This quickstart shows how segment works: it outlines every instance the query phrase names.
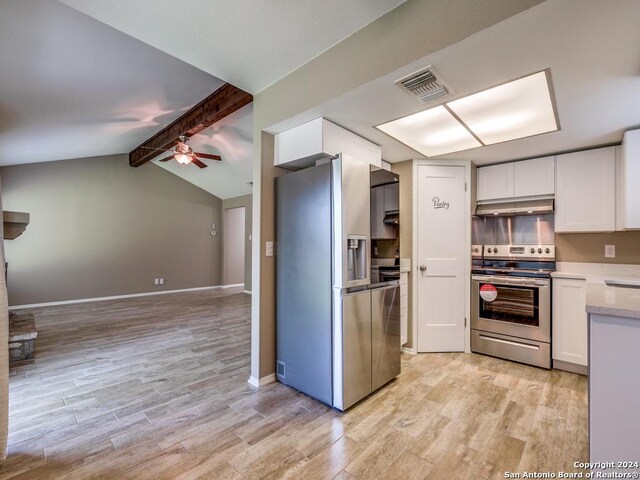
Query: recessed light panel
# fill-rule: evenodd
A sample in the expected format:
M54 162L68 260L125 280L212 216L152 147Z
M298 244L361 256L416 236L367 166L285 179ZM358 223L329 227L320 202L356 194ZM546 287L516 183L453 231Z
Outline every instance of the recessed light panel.
M426 156L430 157L477 147L482 145L458 120L443 106L439 106L380 125L377 128Z
M447 103L447 105L485 145L493 144L558 130L555 114L546 74L544 71Z

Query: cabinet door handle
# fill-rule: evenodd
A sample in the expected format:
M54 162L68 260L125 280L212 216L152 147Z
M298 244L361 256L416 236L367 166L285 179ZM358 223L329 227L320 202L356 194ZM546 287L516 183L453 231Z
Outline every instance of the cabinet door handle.
M420 271L422 272L426 272L427 270L427 269L426 265L421 265L419 268Z

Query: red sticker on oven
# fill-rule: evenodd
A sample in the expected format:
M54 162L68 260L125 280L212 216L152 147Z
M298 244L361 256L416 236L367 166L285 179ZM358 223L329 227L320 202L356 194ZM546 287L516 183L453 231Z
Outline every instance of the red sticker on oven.
M488 302L490 302L494 301L497 297L497 290L495 286L490 284L485 284L480 287L480 295L482 299Z

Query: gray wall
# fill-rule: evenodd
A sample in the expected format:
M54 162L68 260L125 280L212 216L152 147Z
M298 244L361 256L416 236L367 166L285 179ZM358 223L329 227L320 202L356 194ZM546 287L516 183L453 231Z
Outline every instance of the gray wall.
M149 163L137 169L129 167L126 154L5 167L0 170L3 182L2 199L5 210L28 211L32 217L26 231L18 239L5 241L6 258L9 263L9 304L17 305L217 285L221 282L221 253L222 235L210 235L211 224L221 225L222 200ZM163 286L154 286L154 280L157 276L166 279Z
M617 263L622 264L640 264L640 231L627 231L623 232L603 233L583 233L555 234L556 260L563 262ZM604 255L604 245L616 245L616 258L606 258Z
M252 286L251 277L251 271L252 267L251 260L251 253L252 249L251 240L252 218L252 195L246 195L222 200L222 208L223 210L231 208L241 207L245 207L245 264L244 266L245 290L250 291Z

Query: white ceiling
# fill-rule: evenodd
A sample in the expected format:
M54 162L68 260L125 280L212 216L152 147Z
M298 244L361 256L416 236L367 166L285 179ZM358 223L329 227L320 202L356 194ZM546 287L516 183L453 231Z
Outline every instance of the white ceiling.
M195 151L221 155L223 161L201 160L209 166L205 169L200 169L194 165L181 165L177 161L159 162L166 154L159 155L153 162L157 165L210 193L220 198L225 199L252 193L252 188L248 183L252 181L252 154L253 142L252 135L253 105L249 104L191 138L188 143Z
M392 163L422 156L373 128L373 126L544 69L550 67L561 131L441 156L436 158L469 159L478 164L484 164L531 157L594 146L620 142L624 131L640 125L640 6L638 0L619 0L603 2L599 0L549 0L543 3L464 40L309 111L273 126L269 130L276 133L319 116L323 116L383 146L383 159ZM424 106L396 86L393 82L431 63L455 93Z
M249 0L188 0L180 2L169 0L60 0L64 3L144 42L168 53L253 94L260 91L403 2L404 0L292 0L263 1Z
M41 162L128 152L178 117L182 112L207 96L224 83L217 78L99 22L67 6L52 0L2 0L0 4L0 141L0 165Z

